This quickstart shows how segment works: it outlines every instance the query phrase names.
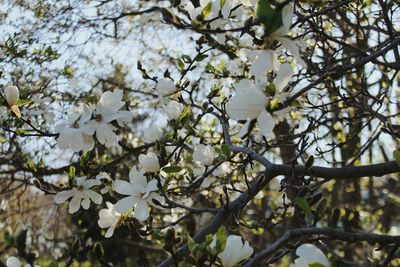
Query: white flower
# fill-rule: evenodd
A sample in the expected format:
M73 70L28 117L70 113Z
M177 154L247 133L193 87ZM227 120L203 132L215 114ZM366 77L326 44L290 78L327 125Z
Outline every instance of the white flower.
M114 147L118 147L118 136L113 132L118 129L111 124L112 121L116 120L121 127L126 123L132 121L133 115L130 111L120 111L126 102L122 101L123 93L121 90L116 90L113 92L108 91L103 93L95 110L93 114L94 116L94 120L91 120L88 124L92 132L96 132L96 136L99 142L109 148Z
M247 80L242 80L235 85L236 93L230 100L226 108L226 110L231 119L238 120L256 119L261 132L265 136L269 136L273 131L275 124L274 120L271 114L266 111L267 98L263 92L256 86Z
M214 160L216 157L217 156L213 147L209 145L206 145L200 144L195 147L192 157L193 157L193 161L201 164L205 166L212 165Z
M59 132L59 135L57 143L61 149L66 149L70 148L74 152L85 151L89 151L93 149L95 144L92 136L93 132L91 128L86 124L90 119L92 115L93 109L85 104L82 104L78 107L73 108L71 112L68 117L68 123L56 126L56 132Z
M18 87L11 85L9 86L7 86L4 91L4 96L7 103L11 111L19 118L21 117L21 113L17 105L16 105L19 99L19 91Z
M21 265L21 264L18 258L17 258L13 256L12 256L8 258L6 262L6 267L20 267ZM30 264L26 264L25 267L31 267L31 265ZM34 265L34 267L41 267L38 265Z
M157 185L157 180L153 179L148 182L142 171L138 171L136 168L132 168L129 174L129 178L130 182L122 180L117 180L114 184L114 189L118 194L128 195L128 196L118 201L115 205L115 210L120 213L123 213L127 211L132 208L134 209L134 215L138 220L142 221L146 220L149 216L149 204L155 206L152 200L155 199L161 203L163 203L163 198L153 191L158 190Z
M184 108L184 105L176 101L170 101L167 106L164 106L164 110L169 120L174 120L178 119L182 112Z
M233 235L229 235L226 241L226 245L224 251L218 255L224 267L232 267L236 264L250 257L253 253L253 248L249 246L248 240L243 244L241 236Z
M119 225L121 217L121 214L119 213L115 210L115 206L111 203L106 201L107 209L104 209L100 210L99 215L98 225L102 228L108 228L106 232L105 237L108 238L112 236L114 232L115 228L117 228Z
M139 157L139 162L143 168L145 172L158 172L160 169L160 167L157 156L156 154L152 152L148 152L147 154L140 154Z
M161 96L167 96L175 92L176 90L176 86L174 82L169 79L163 78L162 78L158 80L157 84L156 89Z
M163 130L160 126L156 124L152 124L144 133L144 135L143 137L145 142L148 143L152 143L156 141L160 140L163 135Z
M92 179L88 179L87 181L85 177L77 178L76 187L70 190L62 191L58 193L55 197L55 201L58 205L66 201L70 198L72 198L69 204L69 213L73 214L78 211L81 205L84 209L88 209L90 205L90 200L97 204L101 204L102 200L102 196L98 193L90 189L91 187L96 186L101 184L100 180Z
M317 263L325 267L330 267L331 265L327 258L321 250L315 246L311 244L303 244L297 248L296 251L296 255L299 256L291 266L292 267L309 267L311 263Z

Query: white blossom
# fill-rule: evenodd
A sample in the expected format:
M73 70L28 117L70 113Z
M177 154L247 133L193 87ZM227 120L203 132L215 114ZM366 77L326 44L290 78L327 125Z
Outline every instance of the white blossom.
M114 232L115 228L117 228L119 225L121 219L121 215L120 213L116 211L115 207L112 203L108 202L106 202L107 208L105 209L100 210L99 215L98 225L102 228L108 228L106 232L105 237L108 238L112 236Z
M66 149L70 148L74 152L85 151L89 151L93 149L95 144L92 136L94 131L86 124L90 119L92 115L93 109L85 104L82 104L78 107L73 108L71 112L68 117L68 123L61 124L56 126L56 130L59 134L57 145L62 149Z
M264 93L254 84L247 80L242 80L235 85L236 93L230 100L227 106L226 110L231 119L238 120L249 120L257 119L258 126L261 132L265 136L269 136L273 131L274 125L275 127L275 122L271 114L266 110L267 100L268 100Z
M60 204L72 198L69 204L69 213L73 214L79 210L80 206L87 210L90 205L90 200L97 204L101 204L102 200L102 196L98 193L90 189L91 187L96 186L101 184L100 180L92 179L86 179L85 177L76 178L76 185L73 189L59 192L55 197L55 203Z
M109 148L114 147L119 147L118 141L118 136L113 132L118 129L112 125L111 122L116 120L121 127L126 123L132 121L133 115L130 111L122 111L120 110L126 102L122 101L123 94L122 90L116 90L113 92L108 91L103 93L96 108L93 113L94 119L87 123L91 131L96 133L96 136L99 142Z
M213 147L209 145L206 145L200 144L195 147L192 157L193 157L193 161L201 164L205 166L212 165L214 160L217 156Z
M147 154L140 154L139 157L139 162L143 168L145 172L158 172L160 169L160 167L158 159L156 154L152 152L148 152Z
M167 96L175 92L176 90L176 86L174 82L172 80L164 78L160 78L162 79L158 79L156 89L160 95L161 96Z
M253 253L253 249L246 240L244 244L243 243L241 236L233 235L229 235L226 240L226 245L224 251L218 254L218 256L220 259L224 267L232 267L236 264L250 257Z
M165 111L168 118L168 120L174 120L178 119L182 112L184 108L184 105L176 101L170 101L167 106L164 106L164 111Z
M127 211L132 208L134 209L134 215L138 220L142 221L146 220L149 216L149 204L155 206L152 200L155 199L161 203L163 203L163 198L153 191L158 190L157 185L157 180L153 179L148 182L142 171L138 171L136 168L132 168L129 174L129 182L122 180L117 180L114 184L114 190L118 193L123 195L127 195L127 197L120 199L115 205L115 210L120 213L123 213Z
M295 261L291 266L292 267L309 267L311 263L316 263L321 265L325 267L330 267L331 265L324 253L318 248L315 246L311 244L303 244L296 249L296 254L298 257Z

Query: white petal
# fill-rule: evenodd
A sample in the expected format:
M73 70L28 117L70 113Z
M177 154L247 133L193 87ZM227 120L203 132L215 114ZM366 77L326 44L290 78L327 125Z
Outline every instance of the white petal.
M55 202L56 204L60 204L66 201L73 196L75 191L73 190L68 190L66 191L62 191L56 194L55 198Z
M6 262L6 266L9 267L20 267L20 262L18 258L12 256L8 258Z
M83 198L81 202L81 204L84 210L85 208L85 210L89 209L90 205L90 199L88 198Z
M260 131L265 137L269 137L273 132L273 130L275 126L275 122L271 114L265 110L263 110L259 115L257 119L258 126L260 130Z
M276 89L276 93L280 93L288 84L288 83L292 77L293 73L293 69L291 65L286 63L281 65L273 82L275 86Z
M105 238L110 238L113 234L116 227L116 224L112 224L114 225L111 225L108 229L105 234Z
M139 220L140 221L145 221L149 216L149 214L148 205L146 201L139 201L135 207L134 212L135 210L135 218Z
M330 263L325 255L320 249L315 246L311 244L303 244L297 248L296 253L299 257L298 263L304 262L308 264L309 263L316 262L328 267L330 266Z
M134 207L136 198L135 198L131 196L123 198L116 203L114 207L117 212L122 214L123 213Z
M232 119L239 120L253 119L257 118L261 111L265 109L266 101L267 103L267 98L264 93L259 90L253 84L251 86L245 89L239 88L236 93L230 100L228 104L226 109L228 114Z
M81 203L81 197L76 195L75 195L72 199L69 204L69 213L72 214L78 211L80 207Z
M100 204L102 203L102 199L103 199L101 195L98 193L92 190L88 189L87 191L86 189L84 193L96 204Z
M300 50L298 46L297 48L296 42L290 39L286 38L282 37L284 38L278 38L278 39L282 44L293 56L297 62L299 64L304 67L307 67L307 65L304 61L300 56Z
M116 180L114 183L114 188L113 186L114 191L115 191L120 194L127 195L132 195L134 192L134 190L131 184L126 181L122 180Z
M158 80L157 84L156 89L159 93L162 96L166 96L171 94L175 92L176 91L176 87L174 82L169 79L163 78L162 78Z

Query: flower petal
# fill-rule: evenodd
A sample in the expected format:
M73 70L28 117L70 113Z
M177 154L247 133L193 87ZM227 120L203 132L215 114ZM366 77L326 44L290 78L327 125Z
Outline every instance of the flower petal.
M265 137L269 137L273 132L273 130L275 126L275 122L271 114L265 110L263 110L257 118L258 127L259 127L261 134L265 136Z

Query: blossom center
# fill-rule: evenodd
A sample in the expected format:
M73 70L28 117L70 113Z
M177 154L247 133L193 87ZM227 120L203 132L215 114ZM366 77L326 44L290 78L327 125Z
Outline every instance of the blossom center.
M103 116L100 114L96 114L95 117L95 119L97 122L101 122L103 120Z
M77 188L78 191L83 191L84 190L84 186L83 185L79 185Z

